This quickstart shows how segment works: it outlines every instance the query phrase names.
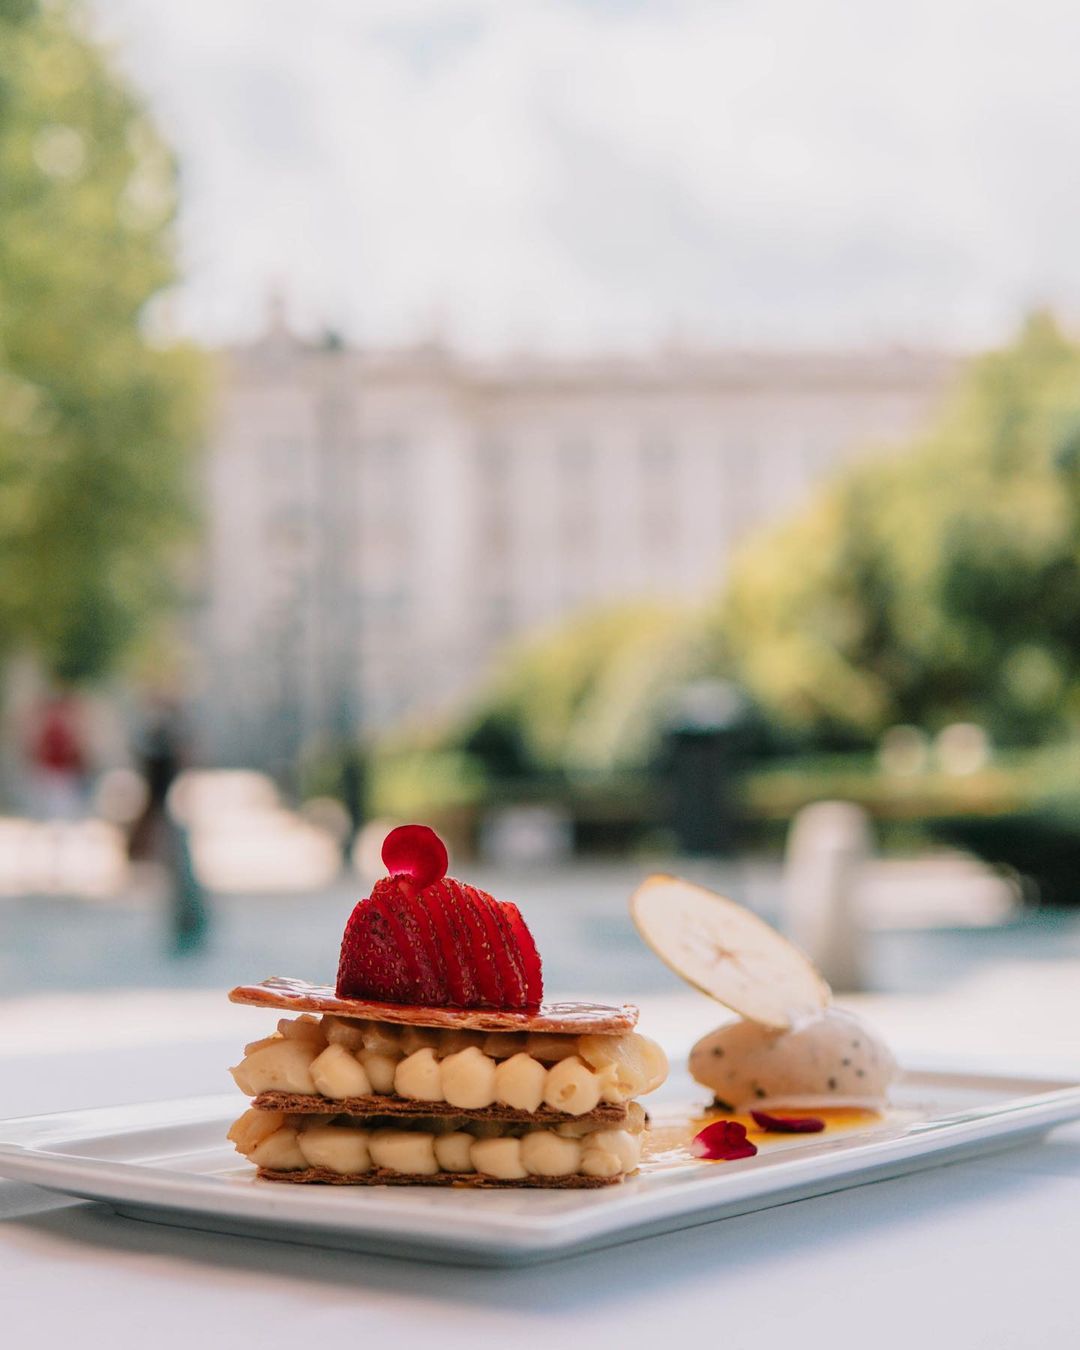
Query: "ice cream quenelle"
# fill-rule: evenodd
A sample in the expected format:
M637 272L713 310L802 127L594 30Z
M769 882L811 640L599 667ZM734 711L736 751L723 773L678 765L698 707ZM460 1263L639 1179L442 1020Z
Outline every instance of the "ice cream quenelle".
M355 908L346 926L334 989L281 978L233 989L232 1001L287 1011L274 1034L249 1044L232 1077L252 1102L228 1136L266 1180L344 1184L413 1184L488 1187L595 1187L623 1180L637 1169L646 1127L646 1115L635 1099L659 1086L667 1075L667 1060L659 1045L636 1032L637 1008L589 1003L544 1004L541 960L518 907L444 875L449 861L440 839L424 826L404 826L387 836L382 857L390 871Z
M740 1016L702 1037L690 1052L689 1067L692 1078L710 1090L718 1106L735 1114L770 1109L884 1108L899 1068L887 1046L859 1017L832 1004L830 988L806 958L782 936L749 911L705 889L671 877L655 876L642 883L630 904L635 924L650 947L685 980Z
M898 1066L881 1038L850 1012L832 1006L782 1031L740 1018L709 1033L697 1042L690 1054L689 1067L692 1077L711 1091L718 1106L739 1114L758 1109L818 1109L842 1106L874 1110L883 1109Z

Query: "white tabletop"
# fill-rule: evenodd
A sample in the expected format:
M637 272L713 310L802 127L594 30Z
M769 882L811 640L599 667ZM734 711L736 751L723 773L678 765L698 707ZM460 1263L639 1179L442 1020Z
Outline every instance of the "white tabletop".
M1062 1129L1040 1145L839 1193L543 1266L517 1270L470 1270L195 1232L128 1220L24 1186L0 1181L0 1345L10 1346L212 1347L241 1344L472 1347L625 1347L699 1344L739 1349L948 1346L961 1350L1021 1350L1077 1344L1076 1253L1080 1248L1080 1127ZM252 1030L243 1010L217 1010L205 994L51 1005L30 1001L8 1008L0 1041L0 1116L221 1091L223 1069ZM882 1000L873 1007L878 1023L908 1050L927 1030L910 1006ZM668 1036L700 1028L701 1005L669 1003L652 1009L652 1025ZM1054 1057L1060 1070L1079 1067L1060 1042Z

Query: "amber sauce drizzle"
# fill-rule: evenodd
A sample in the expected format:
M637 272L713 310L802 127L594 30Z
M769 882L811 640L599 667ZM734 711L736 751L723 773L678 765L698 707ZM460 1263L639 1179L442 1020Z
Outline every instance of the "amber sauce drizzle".
M657 1113L651 1121L641 1166L643 1171L664 1170L702 1161L689 1154L689 1146L695 1135L711 1123L720 1120L734 1121L744 1125L749 1139L759 1148L759 1158L772 1151L810 1145L832 1135L876 1129L909 1118L912 1113L889 1110L879 1111L856 1108L834 1107L811 1110L772 1108L770 1114L781 1117L814 1117L825 1121L825 1131L799 1134L766 1131L757 1125L749 1114L734 1113L717 1108L688 1106L681 1111L674 1107Z

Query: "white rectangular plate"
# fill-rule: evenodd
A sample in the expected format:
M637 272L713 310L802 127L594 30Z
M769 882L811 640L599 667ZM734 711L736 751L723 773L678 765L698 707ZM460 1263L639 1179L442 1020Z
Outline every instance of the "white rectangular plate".
M898 1110L887 1121L848 1132L774 1137L755 1158L729 1163L661 1162L624 1184L599 1190L479 1191L412 1188L297 1186L257 1181L223 1138L229 1123L245 1106L237 1094L83 1111L0 1122L0 1175L102 1203L129 1217L249 1236L475 1265L516 1265L548 1260L720 1219L1009 1147L1080 1116L1080 1084L1028 1078L936 1072L909 1072L895 1095ZM661 1118L695 1097L692 1083L678 1077L648 1102Z

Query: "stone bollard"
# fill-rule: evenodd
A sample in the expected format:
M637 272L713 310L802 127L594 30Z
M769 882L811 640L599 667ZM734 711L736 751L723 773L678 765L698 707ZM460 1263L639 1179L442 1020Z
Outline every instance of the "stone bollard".
M858 891L862 870L873 855L874 841L867 812L853 803L826 800L805 807L795 816L788 835L782 889L783 929L792 941L809 957L835 991L852 992L862 988L862 928L858 906Z

